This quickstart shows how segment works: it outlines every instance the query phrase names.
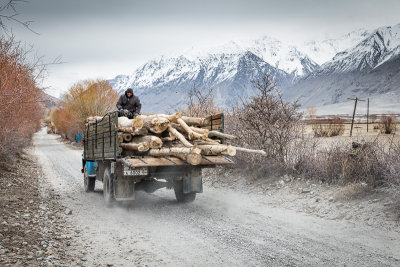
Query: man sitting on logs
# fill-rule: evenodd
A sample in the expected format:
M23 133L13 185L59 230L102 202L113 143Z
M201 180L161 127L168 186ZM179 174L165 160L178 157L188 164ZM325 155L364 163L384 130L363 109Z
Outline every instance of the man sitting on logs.
M140 114L141 106L141 104L139 98L133 94L133 89L129 88L125 91L124 95L121 95L116 105L119 111L119 116L125 116L129 118L132 118Z

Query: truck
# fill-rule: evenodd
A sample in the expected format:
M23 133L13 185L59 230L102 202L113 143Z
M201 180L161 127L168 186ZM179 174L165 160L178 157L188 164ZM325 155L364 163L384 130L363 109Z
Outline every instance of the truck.
M218 165L223 165L232 164L233 162L228 156L203 156L200 164L196 165L192 165L177 157L173 156L168 156L158 157L146 155L146 153L125 154L119 147L118 134L118 111L110 112L100 119L88 122L84 134L84 150L82 160L82 170L84 182L84 191L89 192L94 191L96 181L102 181L104 201L107 206L112 206L113 203L120 201L130 201L135 200L135 193L140 190L144 191L148 193L152 193L161 188L173 189L177 202L191 202L195 200L197 193L203 193L202 168L212 168ZM223 132L224 131L224 116L222 112L221 114L212 115L207 118L209 124L202 127Z

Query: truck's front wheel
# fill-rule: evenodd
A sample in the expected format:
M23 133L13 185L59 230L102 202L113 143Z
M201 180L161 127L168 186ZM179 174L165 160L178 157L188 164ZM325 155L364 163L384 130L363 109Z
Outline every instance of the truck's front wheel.
M110 171L110 167L106 167L103 178L103 191L104 201L107 207L111 207L113 204L115 199L114 196L114 191L113 176Z
M95 187L95 182L96 178L94 177L89 177L87 167L87 166L85 163L84 170L84 188L85 192L93 192Z
M196 192L184 193L183 190L183 180L174 180L173 185L176 198L178 202L192 202L195 200L196 196Z

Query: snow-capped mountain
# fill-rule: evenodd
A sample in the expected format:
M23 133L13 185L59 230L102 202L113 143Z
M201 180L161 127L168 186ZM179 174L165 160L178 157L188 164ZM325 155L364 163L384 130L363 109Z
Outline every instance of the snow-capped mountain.
M320 66L311 59L304 53L294 46L280 41L274 38L265 36L261 38L247 43L241 43L242 49L249 51L260 57L265 61L276 68L282 70L297 77L308 75Z
M114 79L110 80L110 84L116 89L121 92L129 87L134 88L134 93L138 95L143 103L143 110L150 112L163 112L172 111L178 107L186 104L188 91L195 86L199 89L206 90L213 88L214 96L217 104L223 107L228 107L238 102L239 97L247 97L255 94L255 90L251 85L251 80L260 78L265 73L269 73L274 80L279 84L286 87L292 76L281 70L276 69L254 54L248 51L245 52L232 54L210 54L208 57L191 59L183 56L175 58L161 58L159 61L153 60L139 68L131 76L118 76Z
M387 94L391 97L400 96L400 24L392 27L382 27L373 31L357 44L353 47L339 53L330 61L322 65L320 70L317 70L294 85L286 90L286 98L291 99L298 97L302 97L302 104L306 106L312 105L319 106L343 102L352 97L365 98L369 97L374 98Z
M333 59L334 56L338 53L354 47L369 35L370 35L370 31L363 29L358 29L360 30L353 31L337 38L332 39L332 38L321 41L310 41L299 47L299 49L307 55L315 62L320 65L321 65Z
M191 49L185 52L185 56L192 59L201 58L206 58L211 54L240 54L249 51L259 57L272 66L296 77L301 77L310 73L317 69L320 66L307 56L308 55L301 51L295 46L278 40L278 39L267 36L264 36L258 39L247 41L249 40L230 41L229 43L215 47Z
M113 87L121 92L130 87L134 88L136 94L140 96L145 112L165 112L172 111L185 104L188 91L195 86L203 91L213 87L215 101L219 106L228 107L239 102L241 98L246 98L254 95L255 91L250 80L261 78L264 73L269 73L278 85L286 99L291 100L301 97L301 102L305 107L310 105L319 106L338 103L346 101L348 97L367 97L389 93L400 96L400 70L400 24L392 27L383 27L373 31L357 30L336 39L331 39L320 42L310 42L304 45L297 47L269 37L264 37L250 41L233 41L221 46L204 49L191 49L180 55L172 57L163 57L152 60L137 69L130 75L120 75L109 81ZM320 65L315 62L324 63Z
M398 55L400 51L400 24L390 27L385 27L379 28L356 45L356 46L339 53L333 58L334 59L323 66L323 72L336 72L334 73L351 72L356 70L363 71L369 71Z

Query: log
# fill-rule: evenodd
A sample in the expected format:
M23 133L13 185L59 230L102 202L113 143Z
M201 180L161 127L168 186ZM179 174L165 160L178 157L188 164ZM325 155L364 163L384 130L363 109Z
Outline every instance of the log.
M233 135L231 135L217 131L209 131L208 136L211 137L215 137L227 139L233 140L238 138L237 137Z
M86 123L88 123L90 121L95 121L100 120L104 117L98 116L91 116L86 119Z
M172 148L151 149L150 148L149 155L154 156L175 156L181 159L186 161L190 164L193 165L197 165L201 163L202 158L201 153L201 149L197 148L177 147L170 147Z
M129 133L123 133L122 136L124 141L127 142L128 142L132 141L133 136Z
M201 163L202 159L202 158L201 154L194 154L190 153L192 154L175 154L175 156L187 162L192 165L199 165Z
M207 137L202 134L199 133L192 130L185 122L185 121L180 118L178 120L177 118L177 123L185 130L188 135L188 139L190 140L195 139L206 139Z
M170 121L166 117L155 115L139 115L133 120L133 124L132 124L134 128L138 128L141 124L143 126L139 128L145 128L154 133L161 133L167 130Z
M173 127L169 125L168 127L168 131L180 141L184 146L189 147L193 147L193 145L189 142L187 141L185 137L174 128Z
M193 131L204 135L208 137L209 134L209 130L207 129L201 128L190 126L190 127Z
M266 152L262 150L258 150L248 149L240 147L236 147L234 148L238 151L249 153L259 154L266 157L267 155L267 153Z
M187 124L190 126L205 126L209 125L210 122L209 119L204 118L200 118L192 117L182 116L181 119Z
M161 124L167 120L170 122L177 122L177 119L181 118L183 114L179 113L176 113L171 115L163 114L142 115L137 116L133 119L132 126L137 129L144 127L146 127L150 129L149 125L145 126L146 121L147 123L151 122L157 124ZM166 130L166 128L163 130L159 129L157 133L160 133ZM157 119L154 122L153 119ZM155 126L156 128L160 126Z
M132 119L130 119L126 117L118 117L118 126L119 128L124 127L131 127L132 125Z
M213 142L215 141L211 142L206 140L195 140L192 142L196 145L216 145L220 144L217 142Z
M194 144L203 145L216 145L220 144L220 140L217 139L217 140L212 139L208 138L204 140L194 140L193 142Z
M148 151L149 149L148 143L144 142L145 143L121 143L120 146L121 147L124 149L128 150L132 150L142 152Z
M172 135L171 135L167 137L162 137L161 139L164 143L164 141L168 142L176 140L176 137Z
M138 129L136 129L132 127L122 127L118 128L119 133L120 132L129 133L135 136L138 135L146 135L148 134L148 130L144 128Z
M140 116L136 116L132 121L132 125L131 126L135 129L142 129L143 127L143 120L141 118L142 115L138 115Z
M170 115L162 114L158 114L156 115L161 116L167 118L170 122L174 122L176 123L178 119L182 117L182 113L178 112L177 113Z
M123 143L124 140L123 139L122 133L118 133L118 140L119 144Z
M219 144L217 145L198 145L197 147L201 149L202 150L202 154L207 155L217 155L222 154L220 155L235 156L236 154L236 148L232 146L228 145Z
M137 143L141 143L145 142L148 143L149 147L149 148L153 149L154 148L161 148L163 144L162 140L159 137L150 135L145 135L147 136L137 136L133 137L133 142Z
M218 139L214 139L208 138L204 140L210 142L215 142L216 144L220 144L221 142L222 141Z

